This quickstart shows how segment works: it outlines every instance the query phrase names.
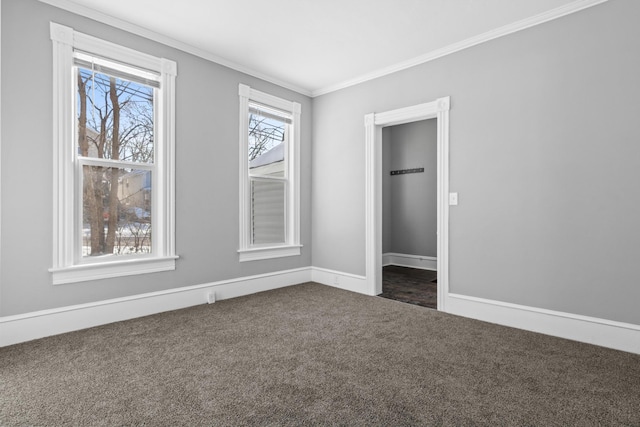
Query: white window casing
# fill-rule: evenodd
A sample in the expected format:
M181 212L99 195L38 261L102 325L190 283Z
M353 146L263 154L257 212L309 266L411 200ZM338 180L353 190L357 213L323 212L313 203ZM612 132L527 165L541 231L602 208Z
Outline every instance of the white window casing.
M175 198L175 82L177 66L174 61L152 56L75 31L71 28L52 22L49 27L53 48L53 258L51 271L54 284L60 284L171 270L175 269ZM76 145L77 139L75 110L76 90L74 65L94 56L98 58L107 58L103 64L96 62L98 66L108 67L112 74L126 73L132 68L140 79L151 79L148 83L154 87L154 160L152 165L142 168L152 171L153 183L151 191L153 229L152 249L150 254L130 256L84 258L78 255L81 251L82 210L78 187L81 183L78 171L82 164L108 164L109 159L79 160Z
M240 262L300 255L301 248L300 239L300 125L301 107L299 103L290 101L253 89L246 85L239 84L239 101L240 105L239 128L240 139L239 162L240 183L239 194L239 258ZM255 113L257 109L264 109L259 113L266 118L279 120L285 123L284 140L284 171L281 176L255 175L250 174L249 161L249 113Z

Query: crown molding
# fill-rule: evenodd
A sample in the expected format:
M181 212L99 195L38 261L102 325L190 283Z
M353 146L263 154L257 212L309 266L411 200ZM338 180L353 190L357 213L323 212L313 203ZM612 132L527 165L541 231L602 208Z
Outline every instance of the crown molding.
M212 53L145 28L78 4L70 0L38 0L41 2L97 21L185 52L274 84L312 98L340 90L413 67L510 34L548 22L606 2L609 0L578 0L548 11L495 29L470 38L393 65L335 84L314 90L306 89L228 60Z
M311 91L255 70L225 59L212 53L175 39L129 22L95 10L69 0L38 0L41 2L96 21L113 27L151 40L193 55L265 81L293 91L306 96L311 96Z
M310 97L316 97L343 89L404 70L460 51L528 28L533 27L608 1L609 0L578 0L548 11L495 29L416 57L360 76L349 80L312 91Z

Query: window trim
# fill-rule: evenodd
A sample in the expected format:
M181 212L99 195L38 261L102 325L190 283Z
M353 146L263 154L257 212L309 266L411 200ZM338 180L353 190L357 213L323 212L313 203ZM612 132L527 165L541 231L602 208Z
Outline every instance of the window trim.
M54 285L171 270L175 270L175 211L175 83L177 66L174 61L156 57L78 32L72 28L51 22L50 32L53 48L53 256L51 272ZM153 197L157 198L157 211L154 218L154 251L150 256L113 258L102 262L94 260L79 264L75 258L77 242L76 217L77 180L75 176L75 125L74 108L76 96L73 76L74 54L77 50L159 74L161 89L157 90L158 96L156 117L158 131L155 158L157 176L154 180Z
M240 137L239 158L239 250L239 262L294 256L299 256L301 251L300 236L300 128L301 105L257 90L243 84L239 84L239 133ZM289 141L286 160L287 174L285 218L285 244L251 244L251 209L249 167L248 156L248 118L250 101L285 112L291 115L293 131L289 137Z

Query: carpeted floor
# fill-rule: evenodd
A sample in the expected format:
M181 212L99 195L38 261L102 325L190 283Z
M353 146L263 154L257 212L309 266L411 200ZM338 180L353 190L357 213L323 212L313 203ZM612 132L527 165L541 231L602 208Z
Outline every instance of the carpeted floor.
M403 302L422 306L435 309L437 308L437 272L434 271L390 265L383 267L382 292L379 296Z
M72 425L356 425L522 425L551 426L640 425L640 356L476 321L386 299L361 295L310 283L127 321L7 347L0 349L0 426L28 425L49 426Z

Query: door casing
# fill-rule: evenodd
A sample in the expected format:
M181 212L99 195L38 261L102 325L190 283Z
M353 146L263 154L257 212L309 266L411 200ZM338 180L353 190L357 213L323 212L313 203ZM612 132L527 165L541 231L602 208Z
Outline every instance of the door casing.
M449 285L448 249L449 245L449 121L450 97L443 97L430 102L379 113L370 113L364 116L365 125L366 187L365 191L366 263L366 287L369 295L379 295L382 291L382 128L385 127L436 118L437 122L437 269L438 273L437 290L437 310L446 311L446 307Z

